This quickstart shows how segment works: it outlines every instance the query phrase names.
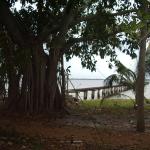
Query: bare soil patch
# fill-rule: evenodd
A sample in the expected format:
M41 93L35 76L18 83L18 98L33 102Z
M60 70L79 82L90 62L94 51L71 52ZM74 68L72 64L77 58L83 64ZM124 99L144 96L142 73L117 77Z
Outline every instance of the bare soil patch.
M149 127L150 121L149 117L150 112L148 110L145 114L146 124L147 129L145 133L137 133L135 127L136 123L135 118L135 110L131 109L121 110L117 110L118 112L113 112L109 109L102 109L96 113L90 112L79 113L67 115L64 116L60 115L53 117L43 115L39 116L24 116L16 114L1 113L0 118L0 130L8 132L0 136L0 149L7 150L18 150L22 149L29 150L64 150L97 150L102 149L111 150L121 150L119 149L128 150L150 150L150 136Z

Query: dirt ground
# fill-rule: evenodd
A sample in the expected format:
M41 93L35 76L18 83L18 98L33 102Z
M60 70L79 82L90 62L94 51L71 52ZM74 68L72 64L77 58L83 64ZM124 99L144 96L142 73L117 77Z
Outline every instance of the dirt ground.
M0 115L0 129L4 131L10 131L5 135L0 134L0 150L18 150L22 149L27 150L73 150L97 150L101 149L112 150L150 150L150 132L149 128L150 122L150 112L146 112L145 121L146 119L146 133L140 133L136 132L135 110L125 110L118 113L110 112L110 110L102 110L98 113L91 113L87 112L82 114L76 113L64 116L60 115L52 118L44 115L38 116L26 116L22 117L22 115L2 113ZM26 142L14 142L20 135L23 136L22 141L24 140ZM31 138L36 139L36 143L34 148L31 146L33 142L31 142ZM12 134L8 133L11 132Z

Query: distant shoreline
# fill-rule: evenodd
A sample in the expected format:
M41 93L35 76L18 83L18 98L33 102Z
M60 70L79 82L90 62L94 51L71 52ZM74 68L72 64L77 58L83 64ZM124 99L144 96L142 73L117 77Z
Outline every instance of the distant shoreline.
M70 78L70 80L104 80L106 79L93 78Z
M71 80L104 80L106 79L93 78L68 78ZM150 79L145 79L146 81L150 81Z

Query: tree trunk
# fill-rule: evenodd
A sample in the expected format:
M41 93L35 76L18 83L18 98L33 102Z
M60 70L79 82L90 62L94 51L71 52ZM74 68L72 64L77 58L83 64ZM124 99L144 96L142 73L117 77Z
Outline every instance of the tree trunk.
M9 75L9 80L8 85L9 83L8 94L8 103L7 101L8 108L9 110L14 111L17 109L19 94L19 80L15 73L13 72L12 71Z
M54 103L56 94L57 84L57 69L59 57L59 49L57 52L57 50L55 51L54 52L50 54L48 62L47 71L47 83L46 88L47 92L46 95L47 107L48 111L54 111Z
M58 86L57 84L55 98L54 102L54 106L55 112L59 112L64 109L63 106L63 98L61 92L60 94L60 90Z
M8 83L5 84L8 84L8 98L6 102L6 104L8 108L9 109L13 111L16 110L17 105L15 105L15 102L17 102L20 93L19 92L19 83L20 77L21 75L19 71L16 67L15 65L13 52L14 48L14 46L12 42L9 38L7 34L5 34L2 36L6 39L2 40L4 41L5 49L4 47L5 52L4 55L5 53L5 58L7 69L7 75Z
M5 26L7 30L8 30L13 41L19 45L22 48L32 54L29 54L29 65L27 61L26 68L23 68L22 73L21 89L18 88L20 95L18 100L13 103L14 106L18 106L18 110L26 111L32 113L39 113L43 111L54 111L56 107L60 109L62 104L61 101L61 94L59 88L57 84L57 67L60 55L60 50L65 43L65 37L69 27L70 23L73 18L73 8L72 1L68 2L62 23L58 36L54 40L51 45L55 50L53 51L51 47L50 54L48 60L45 58L43 58L43 42L39 43L38 38L37 40L37 35L35 36L29 33L24 26L24 24L17 20L10 10L5 0L1 0L0 7L0 20ZM15 88L13 89L11 85L9 86L12 90L17 89ZM13 82L12 78L9 82ZM14 91L17 95L17 90ZM16 66L20 68L20 65ZM13 83L14 87L15 84Z
M61 61L61 73L62 81L61 85L62 83L61 87L62 99L62 104L64 108L65 103L65 99L66 89L66 85L65 87L66 83L65 84L66 80L65 82L65 76L64 63L63 55L62 54Z
M65 92L63 87L62 90L59 84L58 86L57 79L58 73L57 68L60 57L60 48L56 49L51 52L49 56L44 55L43 49L43 45L36 42L32 44L32 48L28 49L29 53L24 53L26 54L25 59L22 60L25 62L20 62L20 65L16 64L15 59L14 60L15 56L14 44L10 42L13 45L8 45L8 42L3 44L8 46L5 53L6 65L8 66L7 71L9 84L8 95L8 105L9 110L21 112L26 113L30 113L34 114L44 112L50 112L62 110L64 99L63 99L61 94ZM65 82L62 82L62 86L64 87ZM62 66L62 70L63 72L63 68ZM62 76L64 76L63 73Z
M145 77L145 60L146 48L147 32L147 20L146 20L144 15L147 15L148 13L148 1L141 1L141 10L143 15L140 17L142 17L141 20L144 24L144 25L141 29L140 41L139 45L140 49L139 55L138 72L136 87L136 93L137 109L137 131L139 132L143 132L145 131L145 127L144 112L144 93Z
M142 132L146 131L145 130L144 112L144 89L145 73L145 61L146 45L146 35L147 31L145 27L141 29L141 37L140 48L139 59L138 70L138 74L136 88L136 94L137 110L137 131Z

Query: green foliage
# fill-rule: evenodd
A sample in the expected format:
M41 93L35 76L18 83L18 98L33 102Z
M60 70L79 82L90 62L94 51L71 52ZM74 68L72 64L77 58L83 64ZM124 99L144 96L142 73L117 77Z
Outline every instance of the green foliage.
M48 38L41 42L46 42L47 49L52 50L52 45L53 39L56 37L60 30L64 15L64 11L67 7L69 9L73 4L74 11L73 15L74 21L71 25L65 37L68 42L71 38L75 38L78 33L79 37L84 39L79 42L76 42L68 47L66 54L67 59L71 59L73 55L80 57L82 65L88 69L95 70L95 65L96 61L94 59L95 55L100 55L101 58L105 58L103 57L107 55L113 57L115 52L111 53L112 48L119 47L119 39L113 32L115 31L115 27L117 26L116 22L116 18L111 14L111 10L113 10L116 4L116 0L110 1L101 1L97 0L93 1L89 0L90 1L70 1L70 7L69 4L66 0L60 1L43 1L39 2L34 1L36 3L36 7L32 5L33 1L26 1L22 1L23 6L20 11L14 11L15 16L21 20L22 27L24 31L34 35L40 38L41 35L45 26L49 26L50 30L53 29L49 33L47 37L51 36L51 40ZM80 18L92 18L90 19L86 19L80 20ZM28 7L25 3L29 3Z
M116 110L125 109L129 109L134 107L134 104L132 100L126 99L128 100L122 99L107 99L103 101L102 106L101 104L101 100L91 100L81 101L79 104L79 108L77 108L81 110L79 111L87 111L94 110L92 111L96 110L94 111L98 110L97 111L100 109L105 109Z
M19 28L26 38L30 37L38 41L41 45L46 44L47 55L51 54L55 48L55 45L60 45L63 54L64 52L68 61L70 59L74 56L81 58L81 62L82 66L94 71L96 62L95 57L98 54L103 60L106 56L110 56L110 62L116 61L117 56L115 49L118 48L123 52L129 55L133 58L137 57L136 56L135 50L138 49L139 35L139 29L143 26L143 22L140 19L140 15L144 11L139 7L143 3L140 1L135 1L134 5L131 1L111 0L113 1L105 0L91 0L85 1L77 0L79 1L55 0L21 0L22 7L18 10L13 10L12 12L19 24ZM28 61L32 54L31 54L30 50L22 49L22 50L18 48L14 53L14 57L15 65L19 68L24 68L22 63ZM63 39L58 39L60 33L64 24L64 20L67 20L69 15L71 16L71 20L67 29L62 35ZM138 9L138 11L129 13L124 13L122 16L122 12L129 11L133 9ZM9 0L9 3L14 4L18 1L16 0ZM149 15L145 14L144 20L149 19ZM34 40L29 42L31 46L34 41ZM15 5L11 6L9 7L14 9ZM125 48L121 45L126 45L126 48ZM118 15L113 14L116 12Z
M122 63L119 62L115 65L117 66L117 70L116 70L118 74L113 74L107 77L104 81L107 86L111 86L115 84L123 85L128 87L128 88L133 90L135 93L135 89L137 77L136 73L129 69L125 67Z
M91 71L95 71L96 62L95 57L97 55L103 59L107 56L110 56L110 62L116 61L117 56L114 48L119 48L123 52L129 55L133 58L136 57L135 53L135 49L137 49L138 35L136 31L139 30L142 25L142 22L137 22L137 15L133 15L133 17L128 14L123 16L118 14L117 16L113 14L116 10L119 13L123 11L128 10L132 8L132 6L128 8L130 2L126 0L123 4L121 1L111 0L113 1L105 0L96 0L80 1L54 0L49 1L49 0L24 0L20 1L22 5L21 10L16 9L12 9L12 13L18 22L19 24L19 29L26 39L27 37L33 41L29 41L31 48L29 49L23 49L16 45L11 39L11 34L7 32L6 28L2 26L2 32L0 36L0 49L1 47L0 56L0 72L1 80L4 81L6 80L7 76L11 70L15 70L16 74L24 74L26 64L33 58L31 50L37 44L46 45L46 49L48 53L43 54L49 56L54 49L55 41L57 44L55 45L61 45L62 53L65 53L67 60L71 59L74 56L81 58L81 62L82 66L91 70ZM62 29L65 17L71 13L72 20L69 24L69 26L63 36L63 39L57 39ZM9 51L6 49L12 49L11 66L6 59L8 55L6 52ZM17 0L12 0L14 1L8 1L12 4L16 4ZM122 45L128 45L127 49L122 48ZM16 5L10 5L10 8L14 8ZM120 20L118 23L118 16L122 18ZM2 35L2 34L6 33L6 35ZM60 40L63 43L59 43ZM112 67L110 63L109 67Z

